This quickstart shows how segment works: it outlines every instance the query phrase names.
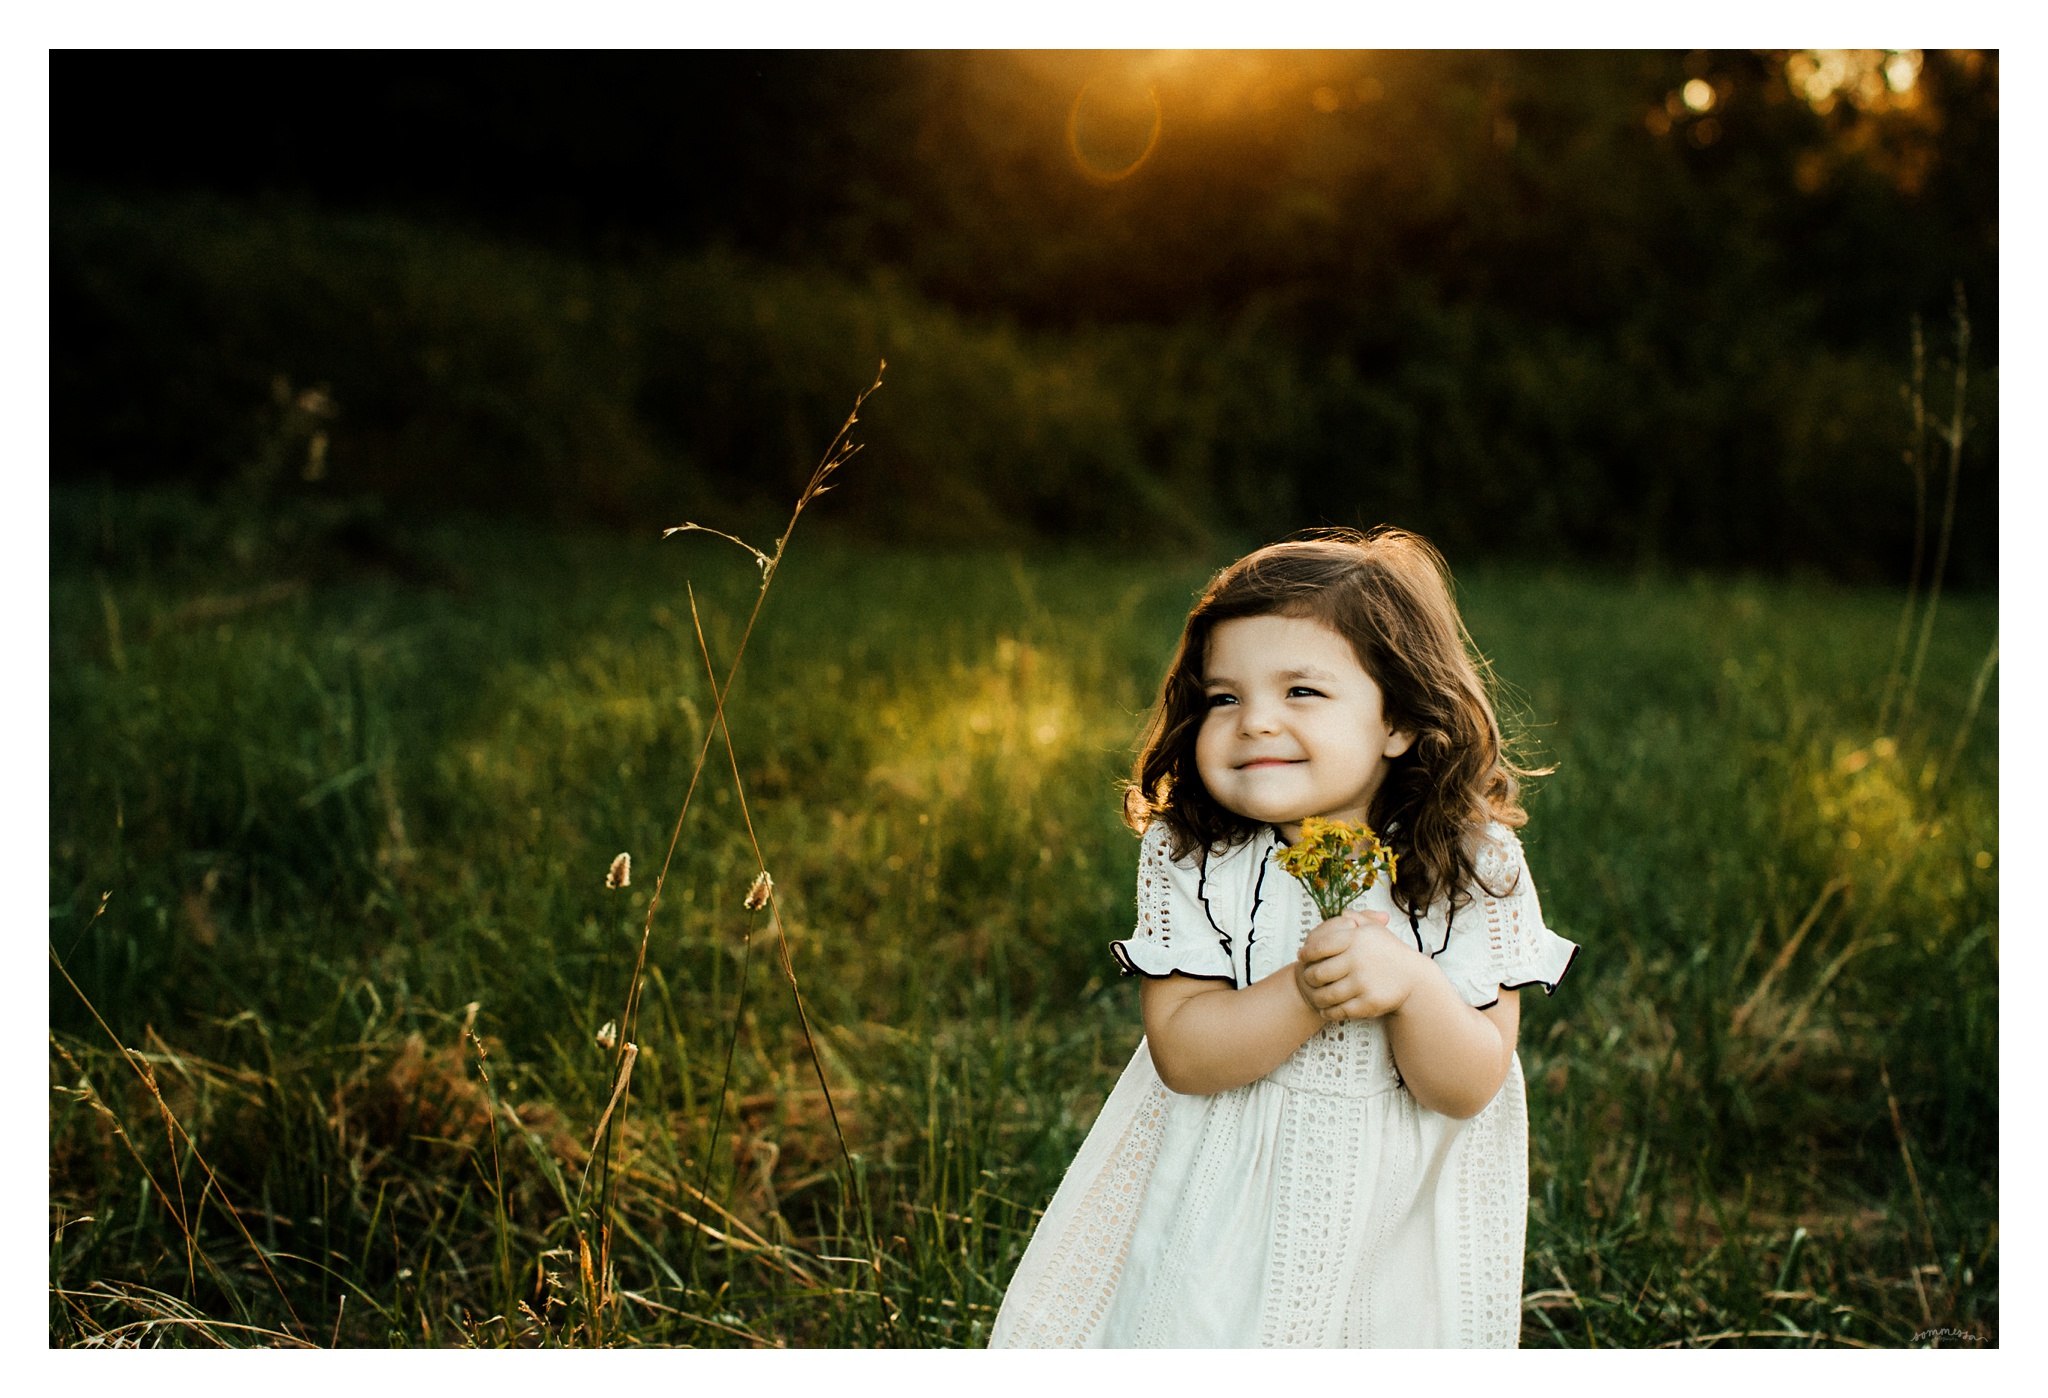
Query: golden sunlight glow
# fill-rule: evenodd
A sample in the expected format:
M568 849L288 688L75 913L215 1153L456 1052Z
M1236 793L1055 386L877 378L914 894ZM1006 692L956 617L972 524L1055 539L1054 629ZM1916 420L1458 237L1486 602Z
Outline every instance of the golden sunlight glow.
M1711 84L1703 79L1695 78L1685 83L1681 93L1682 100L1686 108L1696 113L1704 113L1711 109L1715 101L1715 93Z
M873 784L929 807L957 806L985 787L1004 792L1008 808L1028 812L1034 792L1059 772L1052 763L1072 752L1099 749L1127 740L1113 706L1099 715L1084 702L1084 686L1059 653L1002 635L982 663L955 662L943 683L905 684L876 710Z
M1230 50L1160 50L1156 51L1034 51L981 54L975 61L987 68L990 90L1012 92L1016 117L1035 122L1048 99L1062 115L1065 155L1079 176L1098 186L1114 186L1132 178L1177 141L1200 142L1209 134L1247 127L1271 134L1298 112L1343 121L1387 98L1389 86L1378 71L1386 58L1357 52Z
M1792 53L1785 61L1785 75L1789 87L1819 113L1826 114L1844 99L1863 112L1914 106L1917 99L1916 89L1924 59L1920 50L1809 50Z
M1080 172L1093 183L1112 184L1128 178L1142 166L1157 146L1164 118L1155 86L1138 80L1106 76L1084 84L1070 108L1066 130L1068 150Z

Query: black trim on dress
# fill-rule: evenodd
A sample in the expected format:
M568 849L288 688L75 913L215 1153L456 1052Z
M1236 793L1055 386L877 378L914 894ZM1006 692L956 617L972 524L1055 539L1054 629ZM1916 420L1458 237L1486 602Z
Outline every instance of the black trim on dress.
M1425 954L1433 960L1440 956L1448 948L1455 917L1455 908L1447 908L1446 927L1443 942L1435 952L1425 952L1419 932L1419 917L1414 908L1409 908L1409 916L1411 927L1411 935L1415 938L1417 952Z
M1555 994L1555 990L1572 968L1581 949L1577 944L1573 945L1565 966L1553 981L1531 980L1512 984L1500 983L1497 988L1501 990L1519 990L1540 985L1545 991L1547 997ZM1490 1008L1499 1003L1499 995L1485 1005L1474 1007L1482 1010Z
M1108 943L1113 957L1118 963L1121 975L1135 975L1150 979L1165 979L1174 975L1179 975L1192 979L1223 981L1235 985L1235 976L1205 975L1177 969L1163 972L1149 972L1138 966L1132 960L1121 940Z
M1233 967L1232 983L1236 985L1235 970L1234 943L1229 934L1217 923L1206 895L1207 867L1211 852L1205 848L1201 853L1198 871L1198 898L1204 909L1205 915L1220 941L1227 963Z
M1274 849L1269 848L1261 854L1248 926L1244 955L1244 975L1240 985L1247 988L1252 982L1252 950L1256 935L1258 916L1262 901L1264 880ZM1278 843L1277 831L1272 833L1276 848Z

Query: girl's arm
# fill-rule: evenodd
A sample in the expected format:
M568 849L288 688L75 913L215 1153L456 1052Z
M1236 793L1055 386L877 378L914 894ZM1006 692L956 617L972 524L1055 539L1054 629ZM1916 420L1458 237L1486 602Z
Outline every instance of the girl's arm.
M1242 990L1220 982L1176 974L1144 981L1141 990L1142 1016L1154 1065L1166 1087L1184 1094L1214 1094L1264 1078L1325 1025L1327 1019L1309 1002L1293 967L1284 967ZM1357 916L1377 919L1384 928L1383 914L1368 913Z
M1386 1017L1386 1026L1391 1052L1412 1095L1422 1106L1460 1120L1476 1115L1492 1101L1505 1080L1517 1045L1520 992L1502 988L1498 1002L1483 1010L1468 1006L1434 966L1401 1009Z
M1326 1024L1324 1018L1301 998L1291 968L1284 967L1241 991L1220 982L1177 975L1145 981L1140 992L1143 1019L1154 1065L1166 1087L1184 1094L1214 1094L1255 1081L1272 1071Z
M1498 1001L1483 1011L1466 1004L1433 961L1380 926L1372 926L1354 912L1321 924L1305 941L1294 969L1301 995L1330 1021L1383 1016L1391 1051L1407 1086L1420 1105L1448 1116L1467 1119L1483 1110L1501 1088L1515 1052L1519 1023L1518 991L1502 989Z

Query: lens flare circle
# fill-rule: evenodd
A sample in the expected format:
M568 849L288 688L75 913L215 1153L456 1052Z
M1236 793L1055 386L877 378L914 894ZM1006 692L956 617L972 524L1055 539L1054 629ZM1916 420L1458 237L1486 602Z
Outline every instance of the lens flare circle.
M1091 183L1106 186L1125 181L1146 163L1157 146L1163 126L1163 111L1155 86L1125 87L1120 91L1098 78L1085 83L1071 103L1066 124L1066 145L1076 170ZM1131 148L1137 150L1134 158L1120 159Z

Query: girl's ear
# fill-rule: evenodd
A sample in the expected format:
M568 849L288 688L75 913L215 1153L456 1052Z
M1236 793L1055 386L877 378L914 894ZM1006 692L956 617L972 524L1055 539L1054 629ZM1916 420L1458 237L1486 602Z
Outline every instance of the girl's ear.
M1387 742L1383 750L1383 755L1388 758L1396 758L1407 752L1414 745L1415 733L1407 731L1391 731Z

